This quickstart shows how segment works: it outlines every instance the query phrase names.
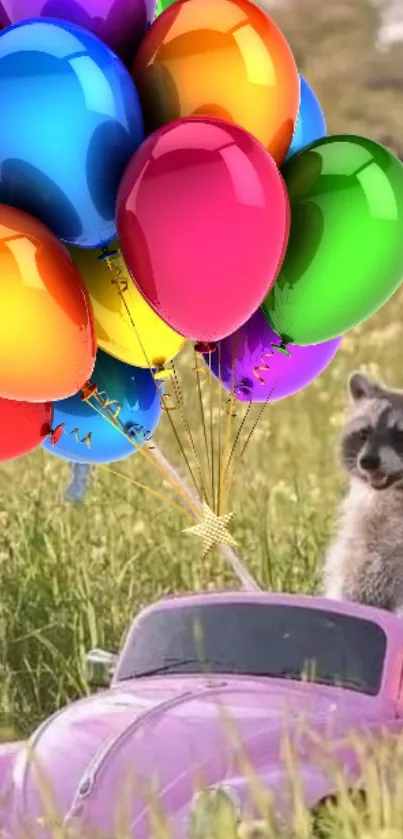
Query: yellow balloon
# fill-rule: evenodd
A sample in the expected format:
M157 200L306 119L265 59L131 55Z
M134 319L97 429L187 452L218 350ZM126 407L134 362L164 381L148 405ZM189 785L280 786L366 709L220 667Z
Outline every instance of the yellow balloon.
M161 367L176 356L186 343L186 339L176 332L159 317L145 300L135 285L120 255L110 263L112 268L124 268L120 275L120 292L116 283L112 282L114 275L105 260L97 260L102 251L70 247L69 251L80 272L91 299L98 346L107 353L124 362L137 367ZM110 251L119 250L119 244L117 241L108 246Z

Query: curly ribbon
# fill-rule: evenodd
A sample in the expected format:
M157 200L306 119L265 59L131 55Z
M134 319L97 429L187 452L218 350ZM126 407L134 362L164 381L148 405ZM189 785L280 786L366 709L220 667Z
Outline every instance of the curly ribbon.
M108 247L104 247L98 259L100 261L105 261L111 273L111 284L116 286L129 319L143 352L149 368L153 375L155 380L159 380L167 378L171 376L172 372L169 368L165 368L162 363L155 365L156 370L152 371L152 366L146 354L140 338L139 334L124 296L127 292L129 287L129 282L127 278L127 269L120 251L115 249L111 251Z
M110 420L127 436L134 440L149 441L152 439L152 432L141 425L135 424L124 425L121 420L120 415L123 407L121 402L115 399L110 399L105 391L99 390L97 384L87 384L82 390L81 399L88 402L90 399L94 399L98 404L100 408L104 410ZM110 409L114 406L114 410Z
M122 424L119 416L122 409L122 404L116 400L109 399L105 391L100 391L97 384L88 382L81 390L81 400L91 404L91 400L94 400L100 408L104 410L108 417L116 427L124 429ZM114 412L109 410L112 405L116 405Z
M117 419L114 419L108 408L104 408L104 402L98 396L98 386L94 383L89 382L81 389L81 399L86 402L101 416L108 421L121 433L128 439L131 439L136 450L141 452L144 457L148 460L152 459L153 453L149 445L142 447L140 443L136 440L135 435L131 434L123 424L118 415ZM176 483L172 483L172 479L157 464L160 472L163 476L172 486L178 494L182 497L182 490ZM162 405L167 411L175 409L169 406L164 405L166 394L160 394ZM116 401L114 404L119 405Z
M292 357L286 345L283 341L281 344L275 344L274 342L270 342L271 349L261 355L260 363L253 368L253 374L257 379L261 385L265 385L265 380L261 373L266 373L270 371L270 365L267 360L273 358L275 352L279 352L288 357Z
M62 423L55 428L51 430L50 435L50 441L52 446L56 446L60 439L63 434L69 435L74 437L75 441L79 443L85 443L88 449L91 449L91 439L92 435L91 432L87 433L81 440L79 437L80 433L79 428L75 428L71 431L67 431L65 424Z
M122 409L122 405L119 401L114 399L110 399L105 391L101 391L97 388L96 395L97 399L105 410L108 411L112 406L116 406L115 410L110 412L111 417L116 421L119 419L119 416Z
M172 405L167 404L166 400L172 400L173 402L173 398L170 393L166 393L162 395L161 396L161 409L167 413L170 413L178 409L176 404L170 404Z
M120 257L120 253L117 249L111 251L108 247L104 247L98 259L101 262L105 261L112 275L111 284L116 285L122 293L126 293L128 290L128 281L126 275L126 269L123 261Z
M260 358L260 363L254 366L252 372L261 385L265 385L265 378L260 374L270 372L270 364L268 360L273 358L277 351L287 357L291 357L291 353L283 340L281 344L270 342L271 349L263 353ZM214 344L200 343L195 345L195 351L199 354L210 355L217 350L217 346ZM207 376L207 370L206 365L201 366L195 365L191 371L196 373L200 379L201 384L205 383ZM233 400L231 397L227 402L227 414L234 417L236 416L233 406ZM238 386L243 395L248 396L249 388L241 382Z
M131 425L127 425L125 428L127 435L132 438L139 442L145 442L149 443L148 448L150 450L154 449L155 447L152 442L152 432L148 429L141 425L135 424Z

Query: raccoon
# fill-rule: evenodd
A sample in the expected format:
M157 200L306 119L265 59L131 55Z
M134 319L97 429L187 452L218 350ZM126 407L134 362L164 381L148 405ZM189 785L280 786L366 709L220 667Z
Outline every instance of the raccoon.
M322 592L326 597L354 601L395 612L403 617L403 391L391 389L381 383L372 381L362 374L355 371L349 379L350 406L340 441L340 456L342 465L350 477L350 488L341 505L335 537L325 557Z

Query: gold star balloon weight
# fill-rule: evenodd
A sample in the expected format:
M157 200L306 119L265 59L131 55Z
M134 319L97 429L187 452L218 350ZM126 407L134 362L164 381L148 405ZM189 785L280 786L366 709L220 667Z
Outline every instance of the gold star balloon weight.
M71 40L68 22L30 22L0 32L3 133L0 126L0 165L13 160L13 176L0 184L0 461L20 456L38 446L74 464L74 480L69 489L70 500L80 499L87 486L88 470L93 464L133 483L182 514L184 537L197 539L204 557L218 546L245 586L256 586L235 551L236 512L232 489L268 403L291 396L318 377L335 356L344 333L376 312L399 287L403 273L403 166L391 151L366 137L328 134L322 109L307 80L300 76L288 42L269 15L249 0L163 0L162 11L143 34L125 69L96 35L82 43L81 57L93 71L92 97L75 95L79 79L65 56L54 59L55 26L60 43ZM138 453L125 472L112 466ZM64 72L63 106L60 110L60 72ZM165 442L165 454L157 444L163 424ZM37 73L38 53L47 83ZM155 475L153 486L146 481L150 466ZM19 60L24 73L10 72ZM65 127L74 124L74 143ZM36 109L28 107L28 91ZM28 190L26 172L33 174Z

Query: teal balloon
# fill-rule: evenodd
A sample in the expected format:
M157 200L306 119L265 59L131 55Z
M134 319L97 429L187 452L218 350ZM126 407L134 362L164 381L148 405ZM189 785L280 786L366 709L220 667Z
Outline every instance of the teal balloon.
M262 306L266 318L276 333L289 343L301 345L317 344L341 335L379 310L400 286L403 270L403 166L394 154L373 140L353 135L337 135L319 139L292 157L281 169L288 191L291 210L291 226L287 251L277 280Z

